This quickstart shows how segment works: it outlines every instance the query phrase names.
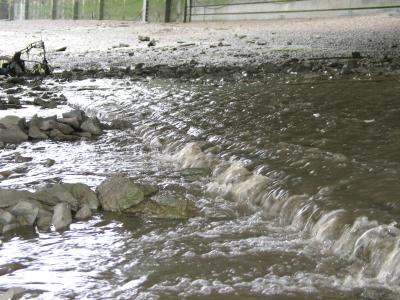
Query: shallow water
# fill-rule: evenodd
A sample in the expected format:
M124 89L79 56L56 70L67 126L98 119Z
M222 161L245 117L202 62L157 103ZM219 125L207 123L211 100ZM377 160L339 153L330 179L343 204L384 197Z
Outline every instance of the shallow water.
M27 173L18 174L0 182L1 187L33 189L47 182L84 182L95 188L108 174L124 171L139 181L152 183L184 194L195 201L200 210L199 216L186 221L143 220L109 214L98 214L91 221L74 223L68 231L18 237L6 236L0 251L0 290L17 287L25 289L22 299L275 299L398 299L400 295L400 232L396 224L400 208L400 186L398 182L400 167L400 106L399 102L400 78L349 79L305 78L287 76L255 81L243 78L237 82L148 80L141 82L126 79L90 80L61 84L56 88L65 94L71 106L79 107L106 122L121 118L132 123L132 128L120 131L108 131L98 139L71 143L49 142L25 143L14 149L1 150L0 170L27 167ZM19 165L12 162L16 152L34 159ZM57 162L49 169L42 164L50 157Z

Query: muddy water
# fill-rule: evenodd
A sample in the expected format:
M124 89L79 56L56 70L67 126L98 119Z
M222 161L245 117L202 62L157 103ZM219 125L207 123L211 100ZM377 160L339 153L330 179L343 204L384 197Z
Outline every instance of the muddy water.
M210 81L179 82L166 80L132 81L128 79L90 80L62 84L59 88L67 97L71 106L79 107L107 122L117 119L127 120L133 127L118 131L108 131L98 139L71 143L40 142L23 144L14 149L1 150L0 169L26 167L26 172L1 181L0 186L32 189L46 182L84 182L94 187L110 173L125 172L139 181L152 183L190 197L200 209L200 216L184 221L144 220L110 214L98 214L88 222L74 223L68 231L18 237L8 236L0 249L0 290L17 287L24 288L23 299L301 299L398 299L400 295L400 231L395 223L399 220L400 122L400 79L396 77L336 80L289 77L270 77L261 81L243 79L238 82ZM29 163L15 164L12 159L16 152L34 158ZM50 169L42 165L48 157L57 162ZM19 113L29 114L29 109Z

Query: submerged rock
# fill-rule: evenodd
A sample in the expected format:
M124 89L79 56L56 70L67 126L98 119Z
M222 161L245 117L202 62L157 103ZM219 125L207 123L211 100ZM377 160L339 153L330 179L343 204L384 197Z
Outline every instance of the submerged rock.
M162 192L150 200L146 200L139 204L126 210L125 213L132 213L144 217L148 218L171 219L184 219L192 217L196 215L198 211L194 203L190 200L181 195L169 192Z
M94 135L100 135L102 132L101 125L100 121L96 118L91 118L93 119L88 119L81 124L81 130L85 132L88 132Z
M72 218L71 211L70 207L68 203L62 202L64 203L58 203L54 208L54 213L51 222L55 229L58 230L64 229L68 227L72 222Z

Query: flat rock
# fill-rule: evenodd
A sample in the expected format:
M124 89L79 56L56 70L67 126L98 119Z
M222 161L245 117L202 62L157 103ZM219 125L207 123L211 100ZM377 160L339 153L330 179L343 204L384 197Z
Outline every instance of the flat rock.
M197 214L198 210L193 202L182 195L167 191L163 191L155 196L150 200L143 201L143 202L126 210L125 213L131 213L145 217L149 218L170 219L184 219L192 217Z
M27 191L20 191L12 189L1 189L0 187L0 208L5 208L10 207L15 205L20 201L31 199L31 198L33 194Z
M40 98L35 98L33 102L34 105L39 106L43 108L56 108L58 104L55 102L51 101L47 101Z
M79 208L79 202L66 187L62 184L55 184L43 188L37 191L33 195L34 199L46 205L50 206L54 206L60 203L68 203L73 211L77 211Z
M67 228L72 222L72 218L71 211L69 204L62 202L64 203L59 203L54 207L54 211L51 223L53 223L52 224L56 230L59 230Z
M80 123L77 117L72 117L68 118L60 118L56 120L59 122L70 126L76 130L80 129Z
M69 135L73 133L74 131L74 129L70 126L66 124L55 121L51 120L53 121L50 121L50 128L52 129L56 129L63 133L65 135Z
M103 181L98 187L96 191L97 191L98 198L103 209L103 210L108 211L120 212L138 204L144 200L144 193L140 185L136 183L132 180L127 177L120 175L115 175Z

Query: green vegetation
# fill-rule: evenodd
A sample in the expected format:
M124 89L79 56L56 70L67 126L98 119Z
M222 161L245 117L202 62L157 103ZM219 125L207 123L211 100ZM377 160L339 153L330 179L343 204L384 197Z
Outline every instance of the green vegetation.
M132 20L141 20L142 0L106 0L105 3L104 14L104 18L107 19Z

